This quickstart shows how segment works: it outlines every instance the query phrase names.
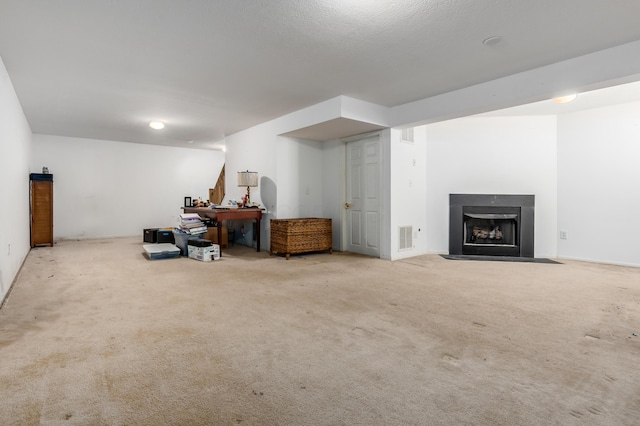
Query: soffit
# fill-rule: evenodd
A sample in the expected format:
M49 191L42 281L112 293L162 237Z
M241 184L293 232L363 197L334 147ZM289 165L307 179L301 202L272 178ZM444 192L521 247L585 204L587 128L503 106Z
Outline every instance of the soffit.
M374 124L345 118L338 118L282 134L284 136L315 141L322 141L338 139L371 132L385 128L386 127Z

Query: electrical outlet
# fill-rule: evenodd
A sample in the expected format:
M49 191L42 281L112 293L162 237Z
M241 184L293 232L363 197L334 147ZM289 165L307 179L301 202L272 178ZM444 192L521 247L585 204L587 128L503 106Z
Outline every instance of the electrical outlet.
M10 246L10 242L8 245L8 256L10 256L11 250L10 252L11 247Z
M560 231L560 239L567 240L568 238L568 231Z

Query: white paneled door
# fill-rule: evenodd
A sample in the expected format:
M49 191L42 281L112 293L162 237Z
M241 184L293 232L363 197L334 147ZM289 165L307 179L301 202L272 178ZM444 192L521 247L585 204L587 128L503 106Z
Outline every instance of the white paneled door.
M380 139L377 135L365 139L355 140L347 143L346 176L346 200L345 205L346 215L347 251L378 257L380 256L380 249L381 219L380 215L381 205L380 198L381 152Z

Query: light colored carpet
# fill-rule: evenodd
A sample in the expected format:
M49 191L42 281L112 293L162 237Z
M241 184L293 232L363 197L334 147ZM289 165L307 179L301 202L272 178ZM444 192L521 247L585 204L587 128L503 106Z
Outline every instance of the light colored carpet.
M414 425L534 425L559 424L636 425L640 423L640 336L640 296L640 269L569 261L557 264L457 261L430 255L393 262L344 253L292 256L290 261L239 246L227 250L221 260L205 263L185 258L149 261L142 254L142 244L137 238L62 242L54 247L33 249L0 316L0 423L22 425Z

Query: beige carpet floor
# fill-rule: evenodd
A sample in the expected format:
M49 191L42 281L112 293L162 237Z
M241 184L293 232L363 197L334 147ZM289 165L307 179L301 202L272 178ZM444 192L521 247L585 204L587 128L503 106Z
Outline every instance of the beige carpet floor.
M0 425L512 425L640 425L640 336L640 269L570 261L559 264L459 261L429 255L392 262L345 253L297 255L288 260L240 246L225 251L222 259L207 264L186 258L147 261L138 238L61 242L53 248L32 249L5 305L0 312Z

